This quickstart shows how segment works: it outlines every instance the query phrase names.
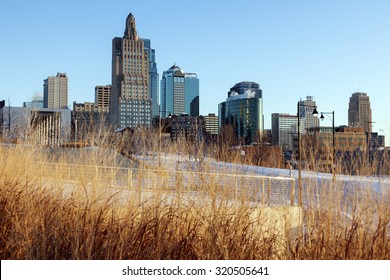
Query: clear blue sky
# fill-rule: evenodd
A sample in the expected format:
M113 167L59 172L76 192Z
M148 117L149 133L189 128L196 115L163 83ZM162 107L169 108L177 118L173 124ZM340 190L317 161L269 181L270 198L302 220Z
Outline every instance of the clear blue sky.
M390 142L390 0L361 1L357 0L324 0L320 1L256 0L229 1L223 0L172 1L151 0L147 1L119 0L108 1L72 0L63 1L49 0L32 1L28 0L1 0L0 5L0 83L0 99L10 100L12 106L20 106L37 92L43 93L43 79L60 72L67 72L69 79L69 103L94 101L94 86L111 84L111 44L113 37L123 36L126 17L130 12L135 16L139 37L152 39L152 47L156 49L156 59L160 75L175 63L185 71L197 73L200 80L200 110L202 114L218 111L218 104L226 99L228 90L237 82L252 81L259 83L263 91L265 127L271 128L271 113L285 113L296 114L296 102L307 95L315 96L319 111L335 111L335 125L346 125L348 120L348 101L353 92L362 91L369 95L373 114L374 130L386 135L388 146ZM331 122L328 118L320 124L331 126Z

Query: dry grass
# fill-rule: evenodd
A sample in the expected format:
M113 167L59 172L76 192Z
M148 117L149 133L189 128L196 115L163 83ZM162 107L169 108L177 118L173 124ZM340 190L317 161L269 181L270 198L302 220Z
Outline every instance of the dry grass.
M348 200L344 199L342 185L319 188L315 182L308 182L304 195L306 203L303 209L303 222L301 227L285 231L281 240L264 215L256 215L257 209L244 204L233 206L225 201L217 200L212 195L208 206L191 201L184 203L177 199L170 200L161 195L145 203L124 196L125 190L114 190L91 184L80 179L73 188L57 182L62 182L61 171L56 176L56 180L45 180L36 166L37 162L50 160L49 155L36 147L23 148L23 146L7 148L0 145L0 259L192 259L390 259L390 206L388 189L380 198L371 191L362 190L351 196ZM87 158L79 164L86 164L94 159ZM210 190L216 186L203 186ZM159 149L157 145L149 148ZM63 157L60 161L67 161Z

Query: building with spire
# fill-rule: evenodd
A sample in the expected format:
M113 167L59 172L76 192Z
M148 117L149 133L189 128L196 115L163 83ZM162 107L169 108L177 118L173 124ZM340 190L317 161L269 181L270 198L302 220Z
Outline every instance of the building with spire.
M365 133L370 134L372 131L372 114L370 104L369 96L365 93L360 92L356 92L350 97L348 113L348 125L351 127L362 127Z
M136 23L133 15L129 14L126 20L126 26L123 38L115 37L112 43L112 82L110 106L109 119L111 124L116 128L120 128L129 127L133 128L140 127L150 127L152 115L152 99L149 88L149 65L150 61L149 57L148 48L145 44L144 40L139 38L136 29Z
M179 115L184 113L194 117L199 116L199 79L195 73L185 73L181 68L174 64L171 68L163 72L163 76L161 82L161 117L165 118L171 115Z

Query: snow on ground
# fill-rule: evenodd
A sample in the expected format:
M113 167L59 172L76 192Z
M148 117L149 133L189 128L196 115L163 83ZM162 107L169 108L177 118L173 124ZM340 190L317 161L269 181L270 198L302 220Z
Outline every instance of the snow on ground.
M200 161L192 157L185 156L178 154L155 153L143 156L138 154L137 158L150 166L161 167L169 170L199 172L200 171L214 173L236 174L245 175L256 175L276 177L291 177L298 180L298 170L280 169L231 163L221 162L211 158L205 157ZM355 188L370 189L379 194L387 194L390 190L390 180L389 176L351 176L336 174L336 179L337 185L342 187L346 193L351 193ZM319 186L330 186L332 183L333 174L309 171L302 171L301 173L303 188L308 184L314 183Z

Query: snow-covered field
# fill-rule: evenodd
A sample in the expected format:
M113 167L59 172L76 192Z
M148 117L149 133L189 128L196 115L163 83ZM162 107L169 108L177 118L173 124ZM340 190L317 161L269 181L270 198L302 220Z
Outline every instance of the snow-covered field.
M230 163L220 162L210 158L205 157L200 161L194 158L177 154L169 154L161 153L159 154L152 154L144 156L139 155L137 158L145 163L149 166L162 167L169 170L182 171L203 172L231 174L248 175L255 175L275 177L291 177L298 181L298 170L279 169ZM336 182L337 190L347 194L355 193L357 190L362 193L366 191L373 191L380 198L387 198L390 191L390 178L387 176L377 177L379 176L351 176L336 174ZM301 171L302 188L315 185L319 189L333 186L332 179L332 174L308 171Z

